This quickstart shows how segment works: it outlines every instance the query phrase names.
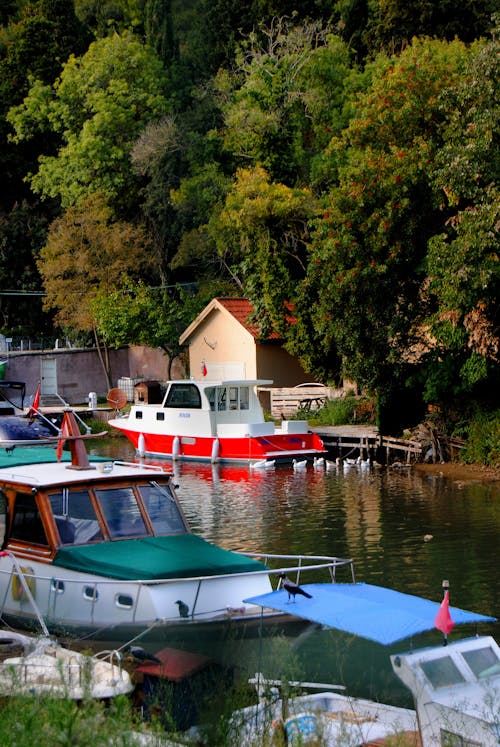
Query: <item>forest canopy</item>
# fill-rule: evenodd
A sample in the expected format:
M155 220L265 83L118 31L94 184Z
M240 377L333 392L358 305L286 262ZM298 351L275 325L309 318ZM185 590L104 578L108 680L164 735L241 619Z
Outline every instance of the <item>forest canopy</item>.
M412 3L352 0L302 2L293 10L288 3L251 0L238 4L205 0L20 0L3 4L0 15L0 154L4 186L0 200L0 277L3 288L20 296L0 295L1 333L30 335L51 329L70 338L91 331L98 345L150 344L175 357L181 331L213 295L242 295L252 302L264 337L272 327L312 376L337 383L345 375L376 396L387 424L401 395L420 405L497 407L500 356L499 295L499 19L490 0ZM38 313L29 313L22 294L35 291L46 294ZM152 321L145 330L137 321L145 316ZM86 303L75 309L75 293Z

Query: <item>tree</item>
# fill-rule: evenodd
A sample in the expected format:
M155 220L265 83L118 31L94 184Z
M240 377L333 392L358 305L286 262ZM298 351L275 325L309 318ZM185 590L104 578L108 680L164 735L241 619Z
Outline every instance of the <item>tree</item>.
M479 399L484 399L483 394L498 391L498 365L500 361L500 324L499 320L500 268L498 231L500 223L500 194L498 184L500 169L500 152L498 141L500 118L499 54L500 44L496 33L492 39L479 44L461 83L443 94L443 105L448 113L444 142L436 157L435 184L442 199L443 210L448 217L442 231L431 239L427 263L429 278L429 292L435 303L435 314L429 319L434 346L429 354L428 398L449 401L472 392Z
M442 215L432 186L433 164L441 139L446 112L442 109L440 95L444 88L456 85L468 58L468 52L463 44L416 40L399 57L381 57L367 69L373 83L368 90L359 94L353 104L354 116L340 138L334 138L328 149L340 182L330 192L312 240L306 280L297 299L297 314L305 313L312 323L311 339L304 345L324 350L326 356L342 356L346 374L368 389L377 393L381 404L379 428L388 428L391 393L407 381L414 348L427 314L425 259L428 241L447 217ZM310 298L318 298L314 310L310 310Z
M79 205L68 208L64 215L51 224L46 243L42 249L37 263L46 291L43 307L47 310L55 310L55 321L62 329L92 333L99 351L109 387L111 383L111 375L105 347L101 345L92 306L93 298L99 293L110 293L121 287L125 277L137 277L150 260L147 244L142 230L123 222L112 222L112 211L101 196L95 193L84 200Z
M110 347L117 348L123 345L138 344L162 349L168 357L167 379L171 379L171 371L174 360L182 353L184 348L179 343L180 335L212 298L214 288L208 285L197 293L189 292L178 286L169 288L148 286L141 282L136 283L124 278L122 287L110 293L103 291L97 293L91 304L99 332Z
M150 48L146 47L130 34L126 33L95 41L81 58L72 57L65 65L59 79L50 87L35 81L22 105L13 108L8 115L15 132L13 140L17 142L31 139L36 132L56 133L61 143L56 155L40 155L38 172L28 176L32 189L43 197L59 198L64 208L75 204L84 196L93 192L102 192L110 204L120 211L131 211L137 197L137 178L131 169L130 150L138 135L147 123L164 115L169 108L164 93L164 75L161 63Z

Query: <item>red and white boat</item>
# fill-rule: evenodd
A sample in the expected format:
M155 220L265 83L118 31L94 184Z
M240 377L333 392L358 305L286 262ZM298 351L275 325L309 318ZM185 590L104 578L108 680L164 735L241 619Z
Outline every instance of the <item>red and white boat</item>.
M211 461L253 462L263 460L290 461L294 459L310 459L325 453L323 442L318 435L308 430L308 423L304 420L283 421L280 426L266 420L257 393L257 386L269 386L273 382L266 380L238 380L216 381L179 380L167 382L162 404L134 404L128 415L110 420L109 425L122 431L135 447L140 455Z

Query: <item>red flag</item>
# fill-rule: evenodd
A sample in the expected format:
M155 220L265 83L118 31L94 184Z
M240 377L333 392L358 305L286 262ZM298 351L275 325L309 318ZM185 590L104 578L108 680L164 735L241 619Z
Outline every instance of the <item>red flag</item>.
M444 597L436 616L434 623L435 627L446 635L450 633L455 624L450 615L449 608L449 591L447 590L444 595Z
M207 368L205 362L206 361L202 361L202 366L201 371L203 376L206 376L207 374Z
M28 412L28 416L37 415L40 404L40 383L38 383L33 400L32 404Z
M67 419L66 413L65 412L61 426L61 430L56 448L56 452L57 460L60 461L62 457L63 446L67 437L72 434L68 424Z

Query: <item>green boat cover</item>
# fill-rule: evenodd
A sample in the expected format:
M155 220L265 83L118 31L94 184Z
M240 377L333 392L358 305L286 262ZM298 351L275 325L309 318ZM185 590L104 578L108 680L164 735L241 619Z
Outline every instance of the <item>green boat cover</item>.
M59 548L52 564L76 571L122 580L148 580L231 574L265 570L266 566L258 561L218 547L193 534L121 540L96 544Z
M3 448L0 448L0 468L9 467L18 467L22 465L31 464L50 463L57 462L56 443L52 446L16 446L12 451L8 452ZM63 462L71 461L71 456L69 451L63 451L62 458Z

